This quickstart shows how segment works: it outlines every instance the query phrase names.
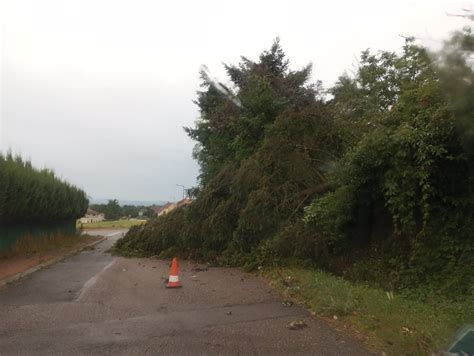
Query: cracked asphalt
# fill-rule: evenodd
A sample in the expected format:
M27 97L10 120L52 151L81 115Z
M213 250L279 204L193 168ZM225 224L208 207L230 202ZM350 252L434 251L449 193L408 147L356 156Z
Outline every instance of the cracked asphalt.
M91 250L82 252L48 268L37 272L0 290L0 355L157 355L267 355L365 355L369 353L362 345L347 335L335 330L324 322L312 316L304 309L295 305L287 308L279 297L257 277L235 269L225 268L210 268L185 261L180 263L180 279L183 285L182 289L164 289L164 282L169 270L169 261L150 259L129 259L111 256L106 252L124 231L101 231L108 238ZM304 320L307 326L298 330L287 329L289 322Z

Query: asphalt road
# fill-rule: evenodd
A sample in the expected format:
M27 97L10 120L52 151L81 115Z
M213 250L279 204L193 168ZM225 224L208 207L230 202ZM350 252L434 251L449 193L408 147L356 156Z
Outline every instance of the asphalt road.
M106 252L122 232L104 231L108 238L93 250L85 251L62 262L40 271L0 291L0 355L109 355L142 355L146 354L183 355L258 355L262 354L275 355L303 354L322 355L365 355L369 353L352 338L333 329L298 306L285 307L279 298L258 278L234 269L224 268L208 268L189 262L181 262L180 271L181 289L164 289L164 280L168 275L169 262L152 259L128 259L110 256ZM286 328L292 321L305 321L307 326L296 331Z

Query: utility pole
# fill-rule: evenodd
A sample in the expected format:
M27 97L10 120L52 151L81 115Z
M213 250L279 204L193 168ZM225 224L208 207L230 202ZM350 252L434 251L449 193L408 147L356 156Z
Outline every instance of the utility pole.
M177 184L175 185L182 188L182 199L186 198L185 197L185 186L183 185Z

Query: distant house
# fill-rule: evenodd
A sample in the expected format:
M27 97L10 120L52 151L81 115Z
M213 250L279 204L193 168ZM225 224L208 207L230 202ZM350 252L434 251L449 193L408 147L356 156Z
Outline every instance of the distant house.
M161 209L157 212L157 216L161 216L166 214L176 209L177 207L178 206L174 203L167 202L163 207L162 205Z
M176 203L171 203L169 202L155 211L156 212L158 217L166 214L178 208L188 205L192 203L192 199L186 198L181 200Z
M105 220L105 215L102 213L100 213L92 209L88 208L86 213L84 217L80 218L79 221L81 224L85 224L97 222Z
M192 203L192 200L188 198L185 198L176 203L178 209L179 207L180 209L180 207L188 205Z
M161 206L152 206L151 208L158 217L159 212L162 210L163 206L159 205Z

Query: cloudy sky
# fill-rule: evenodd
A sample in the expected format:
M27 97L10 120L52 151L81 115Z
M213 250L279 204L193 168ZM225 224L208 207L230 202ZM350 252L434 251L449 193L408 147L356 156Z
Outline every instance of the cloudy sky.
M191 186L196 184L198 167L191 157L193 143L182 130L182 126L191 126L198 116L197 108L192 102L199 87L198 72L201 65L206 64L214 76L225 82L222 63L237 63L241 54L253 60L279 36L293 68L297 69L310 62L314 65L313 77L330 86L344 70L351 71L360 52L366 48L390 50L399 50L403 43L402 35L414 35L425 45L438 46L449 32L466 24L459 17L448 17L446 13L461 13L463 8L473 8L473 2L433 0L351 1L238 1L78 0L0 0L1 31L0 35L1 59L1 105L0 148L4 151L10 149L31 159L35 166L53 168L60 176L81 187L93 198L115 198L133 200L173 200L180 197L181 189L176 184Z

